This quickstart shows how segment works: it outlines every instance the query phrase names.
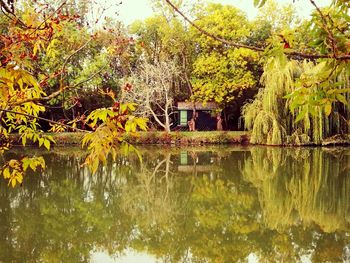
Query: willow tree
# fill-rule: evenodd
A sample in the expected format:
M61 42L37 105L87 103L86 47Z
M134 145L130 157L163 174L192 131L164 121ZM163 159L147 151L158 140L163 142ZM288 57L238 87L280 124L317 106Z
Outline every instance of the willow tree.
M313 18L306 28L299 28L299 32L309 32L313 40L309 46L297 41L298 37L297 33L293 35L283 36L282 44L277 44L281 39L281 34L275 40L275 48L269 51L270 56L266 60L264 71L261 81L264 87L259 93L254 101L244 107L243 111L246 127L252 131L251 142L262 144L320 144L327 138L336 135L343 135L343 139L348 140L349 126L350 85L349 78L350 69L347 56L350 50L348 42L349 31L348 22L349 16L347 12L348 8L340 2L331 8L321 11L318 7L313 14ZM318 51L321 55L303 59L297 56L287 57L295 52L288 45L294 45L300 48L304 45L305 50ZM327 18L323 13L327 12Z
M349 16L347 11L348 7L345 2L335 1L332 7L322 10L315 5L314 1L309 1L316 7L311 21L298 29L299 33L284 32L275 38L275 47L271 50L264 66L264 71L261 81L264 87L259 93L254 101L244 107L243 111L246 127L252 131L251 142L262 144L321 144L325 138L340 134L346 135L342 138L348 140L350 111L348 107L350 103L349 88L349 75L350 69L347 55L350 50L348 42L349 31L348 22ZM294 54L293 46L307 52L319 52L320 56L301 57ZM299 35L307 32L312 40L309 44L304 42L311 40ZM283 43L278 45L278 41Z
M251 142L261 144L308 144L313 143L320 144L326 138L336 134L347 134L349 131L349 111L348 106L350 102L348 95L343 95L348 92L349 82L349 75L346 71L348 66L342 63L334 63L334 61L323 61L316 64L311 61L288 60L286 56L281 53L278 55L269 59L265 65L262 80L264 87L259 93L254 101L244 106L243 111L246 127L252 131Z

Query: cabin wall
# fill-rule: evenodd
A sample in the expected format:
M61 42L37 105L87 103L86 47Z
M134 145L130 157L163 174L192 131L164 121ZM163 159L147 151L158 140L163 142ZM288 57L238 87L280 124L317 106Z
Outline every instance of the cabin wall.
M196 130L202 131L215 130L216 130L216 117L213 117L212 111L208 110L196 110L197 117L196 120ZM188 128L188 121L192 120L193 114L193 110L179 110L178 119L178 127L182 128L186 127L187 130Z

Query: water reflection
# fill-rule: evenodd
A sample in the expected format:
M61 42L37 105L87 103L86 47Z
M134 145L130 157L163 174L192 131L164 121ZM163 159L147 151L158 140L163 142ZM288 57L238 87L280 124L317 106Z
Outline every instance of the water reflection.
M23 187L14 190L7 187L5 182L1 182L0 217L0 262L104 262L107 253L118 262L129 259L151 262L157 260L161 262L235 262L255 258L262 261L295 262L308 259L313 262L336 262L348 260L350 248L350 207L349 203L350 187L350 150L346 148L315 149L254 147L250 148L214 147L181 149L173 148L141 148L142 162L135 156L120 156L116 162L110 162L92 177L86 169L79 167L83 157L78 151L59 150L44 157L49 167L42 176L28 176Z

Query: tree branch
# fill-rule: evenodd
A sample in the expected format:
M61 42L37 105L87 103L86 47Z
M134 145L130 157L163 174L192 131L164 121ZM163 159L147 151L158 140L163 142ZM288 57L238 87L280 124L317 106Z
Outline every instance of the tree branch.
M71 58L80 51L84 48L91 42L92 38L91 38L87 41L76 50L68 56L68 57L65 61L63 65L61 70L62 74L61 76L61 80L63 80L63 74L68 63Z
M246 45L231 41L221 38L215 35L210 33L197 25L192 21L185 15L169 0L165 0L167 4L173 8L175 12L176 12L185 19L188 23L194 27L203 34L207 36L224 44L235 47L240 48L244 48L260 52L264 52L264 49L258 47ZM336 57L332 54L327 55L315 54L311 54L299 52L287 52L285 53L289 56L294 56L302 58L313 59L326 58L330 58L340 60L349 60L350 58L350 54L340 55Z
M69 125L55 121L51 120L41 117L28 114L19 112L0 108L1 113L2 112L6 112L20 115L45 121L51 123L63 126L67 128L69 128L76 131L86 132L90 132L88 131L77 128L75 128Z
M327 25L327 21L325 17L320 9L316 4L314 1L315 0L310 0L311 3L315 8L319 14L321 18L324 30L327 32L328 36L328 38L332 47L333 55L334 58L338 57L337 56L337 52L336 41L333 34L329 29Z
M97 75L102 72L105 68L105 67L91 75L90 77L74 85L70 86L63 87L63 88L55 92L54 92L48 96L44 97L35 98L31 98L19 101L14 102L16 103L10 104L10 106L16 106L24 104L24 103L33 102L48 101L58 96L59 95L64 91L68 90L73 89L89 81L95 77Z
M15 16L13 6L13 1L12 4L12 11L8 5L2 0L0 0L0 5L1 9L2 9L6 12L14 16Z
M30 33L29 36L35 33L36 31L45 29L45 27L41 28L42 25L46 24L46 22L50 19L56 14L57 14L58 11L63 8L64 4L65 6L67 2L67 0L64 1L64 2L60 4L60 6L53 11L49 16L42 21L40 25L33 30L34 31Z
M210 33L197 25L186 16L169 0L164 0L179 14L191 25L201 32L201 33L222 43L225 44L239 48L245 48L257 51L264 51L264 49L257 47L246 45L230 41L219 37L215 35Z

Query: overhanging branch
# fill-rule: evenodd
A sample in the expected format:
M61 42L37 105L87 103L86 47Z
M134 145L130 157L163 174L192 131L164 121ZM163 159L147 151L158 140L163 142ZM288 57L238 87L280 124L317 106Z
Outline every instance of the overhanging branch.
M184 14L169 0L165 0L168 5L173 8L173 10L181 16L182 16L184 20L188 22L191 25L198 30L203 34L207 36L224 44L234 47L240 48L244 48L260 52L262 52L265 50L263 48L247 45L227 40L210 33L197 25ZM295 56L297 57L310 59L329 58L339 60L349 60L350 58L350 54L339 55L336 57L334 57L334 54L330 54L324 55L320 54L306 53L300 52L294 51L296 52L284 52L289 56Z
M90 132L88 131L77 128L71 126L63 123L51 120L41 117L32 115L30 114L23 113L11 110L5 109L1 109L0 107L0 111L2 112L6 112L20 115L28 117L33 118L44 121L55 124L63 126L67 128L69 128L76 131L86 132Z
M78 87L94 78L96 76L104 70L106 68L103 68L93 74L88 78L74 85L68 86L66 86L53 93L48 96L36 98L32 98L26 99L19 101L13 102L15 103L10 104L11 107L21 105L25 103L31 102L35 102L48 101L56 97L66 90L70 90Z

